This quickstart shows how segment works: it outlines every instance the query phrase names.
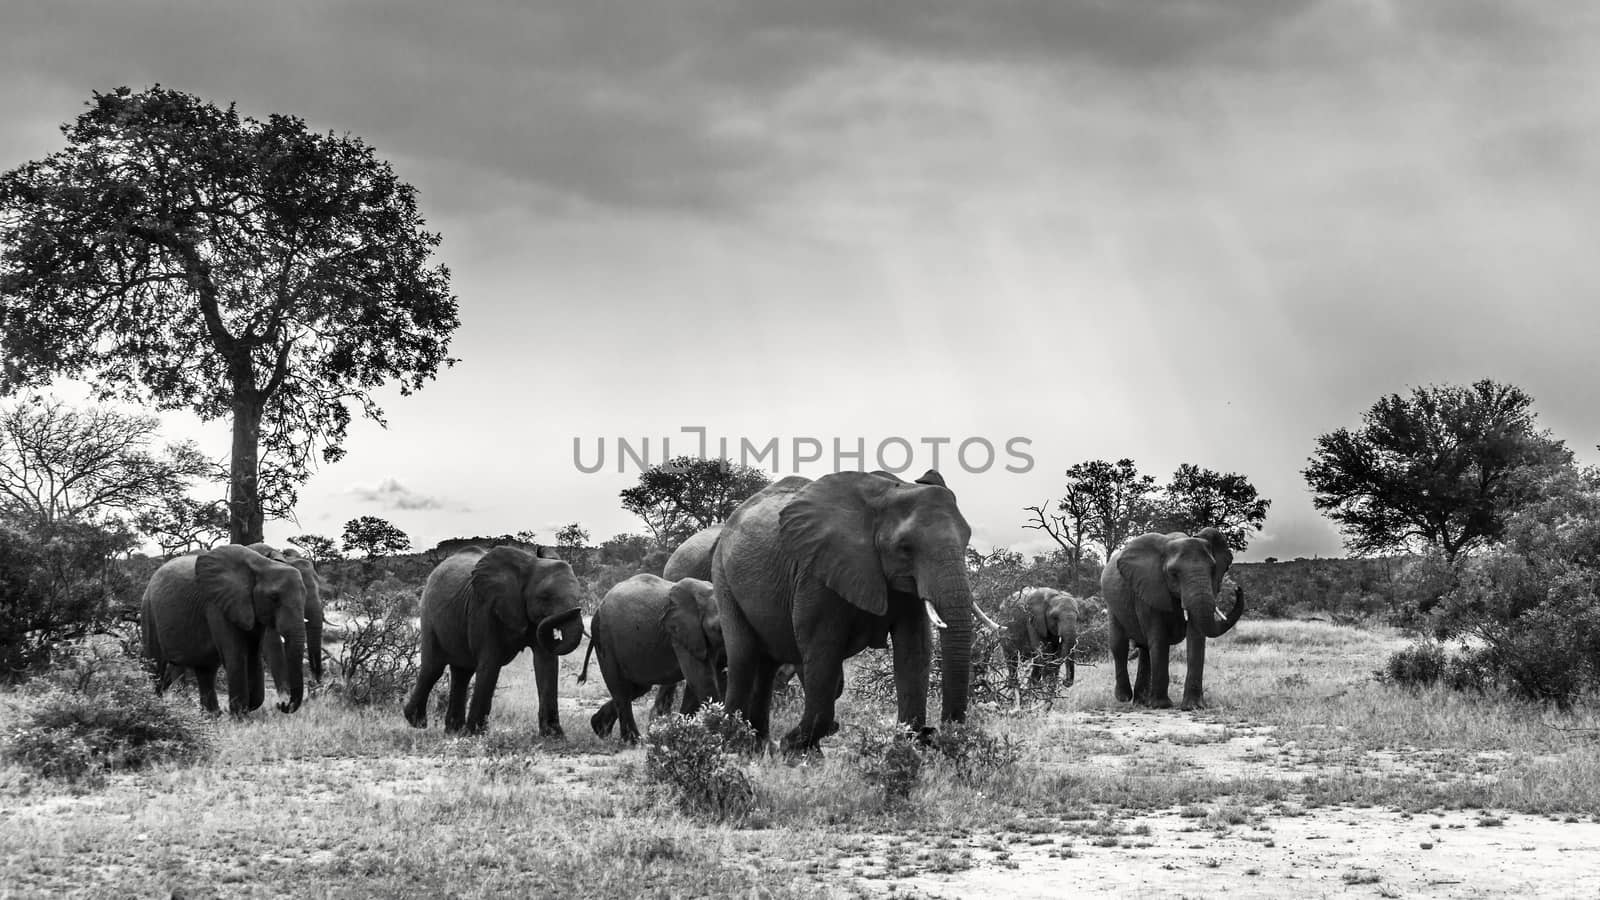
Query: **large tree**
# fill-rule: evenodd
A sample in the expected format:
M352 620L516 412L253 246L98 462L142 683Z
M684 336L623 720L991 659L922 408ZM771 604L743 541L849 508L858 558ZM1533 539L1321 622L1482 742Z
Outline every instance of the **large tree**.
M1342 429L1317 437L1315 452L1304 472L1316 507L1339 525L1352 552L1367 554L1410 549L1420 544L1436 548L1450 558L1500 536L1508 516L1538 496L1538 482L1553 470L1571 464L1572 453L1546 431L1536 430L1531 397L1516 387L1484 379L1468 387L1447 385L1415 388L1408 397L1395 394L1379 399L1365 414L1362 428Z
M67 148L0 175L0 393L64 377L85 378L109 396L233 421L229 501L232 541L260 541L269 497L286 513L318 450L323 461L339 460L353 405L373 421L385 421L371 391L391 380L407 395L449 365L448 342L459 320L445 267L429 262L440 238L424 229L413 189L357 137L314 133L297 117L275 114L262 121L158 85L147 90L94 93L85 112L63 127Z
M699 530L723 521L745 499L770 484L768 476L758 469L725 460L680 456L640 472L639 485L621 491L622 508L643 518L660 547L674 546Z
M1181 464L1162 491L1154 523L1156 529L1165 532L1178 531L1193 534L1206 527L1214 527L1224 535L1232 549L1240 552L1247 548L1249 532L1261 530L1271 501L1261 497L1245 476L1235 473L1223 473L1186 463Z

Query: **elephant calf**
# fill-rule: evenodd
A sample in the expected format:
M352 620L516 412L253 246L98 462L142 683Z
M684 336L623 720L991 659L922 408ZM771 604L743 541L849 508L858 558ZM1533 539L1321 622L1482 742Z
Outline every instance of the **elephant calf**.
M582 639L581 588L570 566L544 547L535 554L516 547L502 546L487 550L470 546L445 559L430 574L422 594L421 657L417 683L403 710L408 722L418 728L427 726L427 697L447 666L451 673L445 731L476 733L483 731L501 669L531 645L539 700L538 720L541 735L561 736L557 707L557 656L573 652ZM469 710L466 695L470 681L474 682Z
M711 583L691 577L674 582L649 574L639 574L616 585L604 597L591 622L590 654L597 655L602 676L612 697L591 717L591 726L598 736L607 736L615 723L621 723L621 738L629 744L638 741L639 733L631 705L653 685L663 685L653 714L663 714L670 706L673 686L686 679L681 712L692 713L703 699L722 699L721 673L726 661L718 613ZM588 655L580 680L587 677Z
M1064 664L1066 686L1075 681L1075 665L1069 654L1076 644L1081 611L1079 598L1059 590L1035 587L1020 590L1006 599L999 613L1001 622L1000 645L1008 669L1008 683L1014 692L1019 688L1017 673L1019 662L1031 659L1030 683L1039 685L1047 676L1053 680Z

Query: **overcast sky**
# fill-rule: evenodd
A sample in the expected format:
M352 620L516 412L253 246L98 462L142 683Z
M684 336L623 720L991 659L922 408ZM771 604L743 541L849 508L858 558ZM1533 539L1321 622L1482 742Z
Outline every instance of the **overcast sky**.
M917 449L910 478L932 462L923 437L991 441L999 458L982 474L940 458L981 548L1048 549L1021 508L1060 496L1064 468L1083 459L1129 457L1164 481L1180 462L1245 474L1274 505L1245 559L1342 554L1339 536L1314 510L1301 473L1318 434L1352 425L1379 396L1425 384L1497 378L1530 392L1540 420L1587 462L1596 462L1600 269L1594 246L1600 187L1600 6L1564 2L1203 0L1163 2L859 2L269 3L20 1L0 4L0 169L51 153L93 90L162 83L253 114L294 113L316 128L360 135L415 186L461 305L455 367L413 398L383 395L391 427L352 426L346 461L321 469L303 492L299 523L268 523L269 541L308 531L337 536L345 520L368 513L394 520L421 547L449 537L585 524L596 539L643 526L617 504L638 471L617 472L616 438L694 451L686 426L760 446L778 437L782 474L792 471L793 438L815 437L825 454L801 474L831 472L833 439L850 449L901 436ZM168 430L224 454L229 426L171 418ZM607 467L586 475L573 465L575 437L592 465L597 440L607 442ZM1025 437L1032 471L1007 473L1006 442Z

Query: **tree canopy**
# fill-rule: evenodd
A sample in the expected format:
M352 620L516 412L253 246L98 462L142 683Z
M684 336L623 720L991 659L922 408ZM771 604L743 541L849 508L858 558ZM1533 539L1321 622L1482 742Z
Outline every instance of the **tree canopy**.
M381 517L367 515L349 520L345 523L342 540L345 551L359 553L367 560L403 552L410 548L410 540L404 531Z
M768 476L759 469L720 459L706 459L684 455L640 472L639 484L621 491L622 507L643 519L660 547L674 546L697 531L722 521L747 498L770 484Z
M1178 531L1193 534L1207 527L1214 527L1224 535L1232 549L1240 552L1247 548L1249 532L1261 530L1272 501L1261 497L1245 476L1237 473L1224 473L1186 463L1180 465L1163 489L1153 525L1155 529L1164 532Z
M1205 527L1216 527L1225 534L1234 550L1246 549L1249 531L1261 529L1271 501L1261 498L1245 476L1234 473L1224 474L1192 464L1181 464L1167 484L1159 487L1154 476L1140 474L1133 459L1124 458L1115 462L1092 460L1073 465L1066 472L1065 492L1052 509L1049 504L1024 508L1033 515L1024 527L1043 531L1060 545L1071 575L1075 578L1091 542L1100 545L1107 558L1130 537L1150 531L1194 533Z
M317 454L327 462L339 460L352 406L376 422L385 419L371 392L391 380L407 395L453 362L446 349L459 319L446 268L429 262L440 236L424 230L414 191L358 137L312 133L298 117L274 114L262 121L158 85L139 92L125 87L93 95L85 112L63 127L66 148L0 175L0 393L72 376L92 382L104 398L121 398L165 410L190 409L206 420L229 416L233 427L229 498L232 541L260 541L264 515L286 515Z
M1507 516L1538 496L1538 483L1555 469L1572 464L1572 453L1546 431L1536 431L1531 397L1516 387L1484 379L1468 387L1447 385L1415 388L1408 397L1394 394L1379 399L1365 414L1360 429L1340 429L1317 437L1315 451L1303 473L1314 495L1313 503L1340 527L1352 552L1368 554L1430 546L1452 558L1501 535Z

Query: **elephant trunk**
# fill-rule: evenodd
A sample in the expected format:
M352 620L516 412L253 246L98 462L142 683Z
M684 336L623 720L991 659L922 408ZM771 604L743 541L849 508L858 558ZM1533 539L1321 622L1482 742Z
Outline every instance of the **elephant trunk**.
M931 601L946 626L939 630L941 659L942 721L961 722L965 720L968 702L971 676L971 650L973 639L974 602L963 562L958 554L953 559L941 561L935 571Z
M535 638L539 647L558 655L565 655L574 651L581 641L584 633L583 629L581 608L574 607L566 611L547 617L538 623Z
M307 645L307 628L303 614L289 608L279 610L276 619L276 628L283 642L286 673L289 695L286 699L280 696L277 706L283 712L292 713L302 705L304 698L303 669Z
M1243 610L1242 588L1237 593L1234 608L1225 619L1217 616L1216 596L1212 591L1209 577L1195 577L1184 580L1181 590L1182 605L1186 611L1189 622L1207 638L1217 638L1227 633L1238 620Z
M323 649L322 636L324 620L320 602L315 609L307 612L305 635L307 660L314 681L320 682L323 676Z

